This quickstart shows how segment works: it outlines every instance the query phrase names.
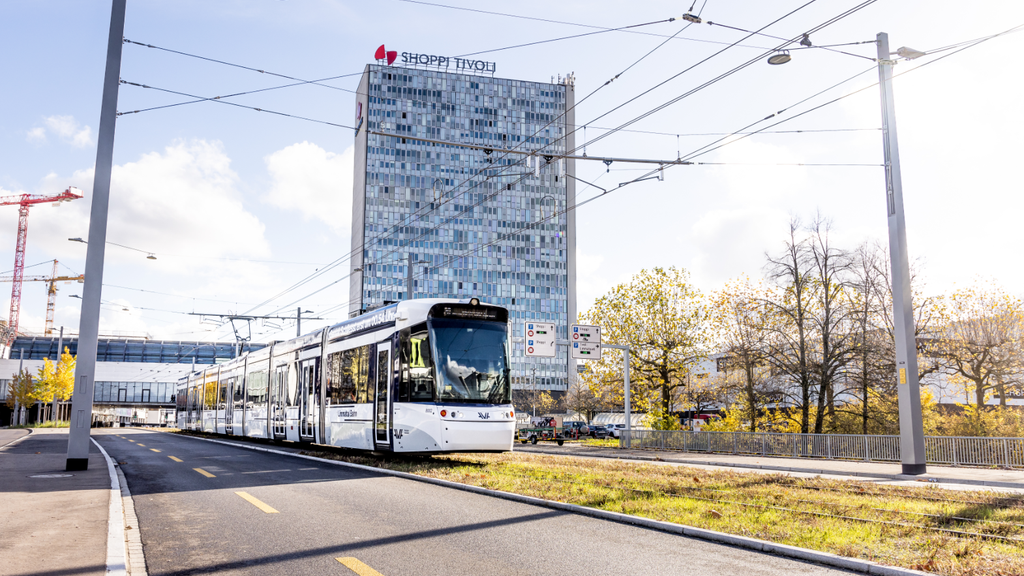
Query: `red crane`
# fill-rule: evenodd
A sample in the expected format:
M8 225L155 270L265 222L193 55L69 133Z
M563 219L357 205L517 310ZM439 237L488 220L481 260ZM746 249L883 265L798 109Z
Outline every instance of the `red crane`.
M0 197L0 205L19 205L19 222L15 258L11 304L7 335L4 342L9 345L13 340L17 332L19 322L21 293L24 273L24 262L27 234L27 220L30 206L43 203L72 201L83 197L82 191L74 187L70 187L64 192L55 196L49 196L25 194Z

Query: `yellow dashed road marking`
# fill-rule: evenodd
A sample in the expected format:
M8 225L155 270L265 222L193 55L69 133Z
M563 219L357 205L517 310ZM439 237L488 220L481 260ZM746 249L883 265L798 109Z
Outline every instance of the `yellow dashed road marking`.
M138 446L143 447L145 447L145 445L140 443L138 443Z
M200 468L194 468L194 470L203 475L209 478L212 478L216 476Z
M252 504L258 508L266 513L270 514L274 514L279 513L277 510L269 506L256 498L245 492L234 492L239 496Z
M170 459L176 462L183 462L183 460L173 456L168 456Z
M151 451L159 453L161 452L161 450L155 449L150 449Z
M359 560L353 557L345 557L343 558L336 558L337 561L348 568L352 571L360 576L384 576L378 572Z

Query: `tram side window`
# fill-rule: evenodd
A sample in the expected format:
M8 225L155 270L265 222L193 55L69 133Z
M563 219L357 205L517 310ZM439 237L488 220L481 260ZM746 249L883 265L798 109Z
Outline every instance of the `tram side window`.
M216 408L217 392L217 381L209 381L204 384L205 389L204 392L204 408L207 410L212 410Z
M267 403L268 381L268 374L267 370L253 371L247 377L246 387L248 394L248 398L250 405L261 405Z
M434 388L433 365L426 323L422 323L411 328L407 333L403 333L401 347L402 378L399 391L399 401L424 402L434 401Z
M231 386L232 382L230 381L224 381L220 386L220 391L218 405L218 410L225 410L227 405L228 395L228 391Z
M362 403L370 403L371 393L368 380L369 345L358 348L337 352L330 355L328 361L328 372L329 378L327 391L331 404Z

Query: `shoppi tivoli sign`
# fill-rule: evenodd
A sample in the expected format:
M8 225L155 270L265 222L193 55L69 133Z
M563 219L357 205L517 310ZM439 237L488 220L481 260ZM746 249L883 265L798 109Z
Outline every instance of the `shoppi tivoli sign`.
M458 72L495 73L496 69L496 63L481 60L425 54L402 52L400 56L402 64L408 66L419 66L434 67L446 70L453 68ZM374 54L377 61L385 61L390 66L398 56L397 51L387 51L383 43Z
M495 73L497 63L456 57L451 57L427 54L420 54L405 52L401 52L400 57L402 63L408 65L416 65L441 68L446 70L452 67L459 72Z

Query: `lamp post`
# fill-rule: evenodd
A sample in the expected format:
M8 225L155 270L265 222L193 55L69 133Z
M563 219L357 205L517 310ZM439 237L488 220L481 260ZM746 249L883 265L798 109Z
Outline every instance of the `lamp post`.
M892 81L893 53L908 60L920 57L927 53L905 47L890 53L887 33L881 32L876 35L877 57L882 114L884 158L890 258L892 281L894 336L896 351L896 372L900 427L901 462L903 474L917 475L926 473L926 462L917 357L916 335L911 292L908 253ZM768 59L769 64L778 65L792 60L787 51L781 51Z
M886 197L892 282L894 333L896 352L897 387L900 423L901 461L904 474L925 474L926 462L918 371L915 326L913 311L902 187L892 85L892 67L894 63L889 50L888 35L883 32L877 35L877 52L882 111L886 185ZM904 48L900 52L914 52L915 57L924 54Z
M408 254L406 287L406 299L409 300L414 299L413 269L413 265L429 263L429 260L413 260L413 255L410 251Z
M108 45L103 86L89 230L89 244L86 261L83 303L79 329L79 342L69 427L69 434L66 471L78 471L88 469L95 371L97 356L101 293L102 289L105 247L118 93L126 7L126 0L113 0L108 38Z
M296 337L301 337L301 316L303 313L310 314L314 312L307 310L303 311L300 306L297 309L296 321L297 331Z

